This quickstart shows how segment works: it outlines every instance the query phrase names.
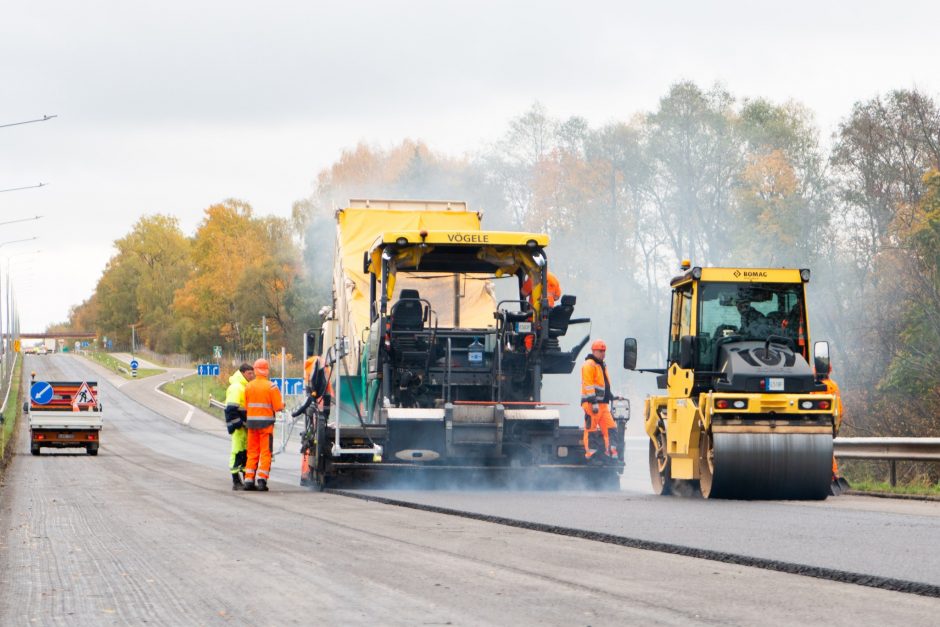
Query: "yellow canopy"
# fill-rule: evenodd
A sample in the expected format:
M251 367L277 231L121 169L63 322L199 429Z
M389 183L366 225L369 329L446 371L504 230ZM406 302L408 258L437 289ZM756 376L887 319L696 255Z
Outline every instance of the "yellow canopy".
M369 276L363 270L363 256L379 236L385 232L406 231L415 232L426 231L480 231L480 217L479 213L468 211L461 202L456 210L426 210L416 207L403 210L392 209L350 208L339 210L336 215L337 225L336 256L334 267L333 281L337 319L343 326L344 332L349 338L361 339L370 322L369 287ZM492 308L488 314L492 319Z

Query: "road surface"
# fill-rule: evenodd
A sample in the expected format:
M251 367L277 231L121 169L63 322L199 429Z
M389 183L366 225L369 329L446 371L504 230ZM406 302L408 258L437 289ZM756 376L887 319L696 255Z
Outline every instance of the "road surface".
M29 456L25 428L19 431L18 451L0 487L0 625L123 625L456 624L622 625L627 624L935 624L940 607L938 599L617 546L298 489L296 454L278 455L270 493L232 493L226 471L228 439L220 423L153 390L159 378L126 382L75 356L28 357L27 366L41 378L98 379L106 420L99 457L46 449L40 457ZM619 494L487 494L506 513L515 513L514 503L545 502L544 508L579 509L564 520L592 522L590 512L599 504L622 501L613 511L623 515L632 507L648 507L651 497L626 491ZM754 504L769 508L780 535L815 523L817 512L871 510L859 505ZM697 509L679 500L667 500L674 508L675 528L690 531L701 525L700 515L720 515L722 504ZM938 518L902 509L882 512L884 526L914 518L936 532ZM875 539L848 528L859 548L892 532L883 528ZM469 495L444 491L430 494L440 502ZM930 559L929 547L919 546L921 555Z

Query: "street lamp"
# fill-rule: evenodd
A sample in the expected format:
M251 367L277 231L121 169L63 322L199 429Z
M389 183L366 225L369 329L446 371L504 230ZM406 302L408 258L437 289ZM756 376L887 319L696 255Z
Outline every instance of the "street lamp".
M32 241L38 239L38 235L33 237L14 240L10 240L5 242L0 243L0 247L10 244L19 243L28 241Z

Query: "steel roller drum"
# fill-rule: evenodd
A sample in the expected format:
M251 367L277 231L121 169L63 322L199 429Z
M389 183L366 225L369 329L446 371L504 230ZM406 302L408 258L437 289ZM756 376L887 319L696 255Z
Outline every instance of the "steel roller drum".
M825 499L829 493L833 447L832 436L828 434L772 433L716 433L712 435L713 447L713 473L710 498L747 499Z

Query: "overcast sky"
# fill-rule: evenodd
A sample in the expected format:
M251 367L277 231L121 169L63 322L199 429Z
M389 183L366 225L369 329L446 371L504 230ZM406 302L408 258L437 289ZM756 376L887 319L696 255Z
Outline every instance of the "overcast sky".
M425 140L433 149L459 154L479 150L502 134L508 121L538 100L555 116L581 115L594 126L654 108L671 83L688 78L706 87L718 80L736 96L802 101L816 112L819 125L827 137L854 102L891 89L915 87L940 97L940 2L778 2L763 10L758 2L488 2L376 2L258 1L4 0L0 4L0 125L57 113L57 120L0 129L0 189L47 182L45 188L0 194L0 222L42 214L40 221L0 226L0 262L4 279L11 266L24 331L67 319L68 309L89 296L113 251L112 242L126 234L141 215L158 212L176 215L187 235L193 233L207 205L233 196L250 202L259 213L288 216L292 202L311 194L317 173L358 141L389 145L407 137ZM3 245L7 241L37 236L37 241Z

